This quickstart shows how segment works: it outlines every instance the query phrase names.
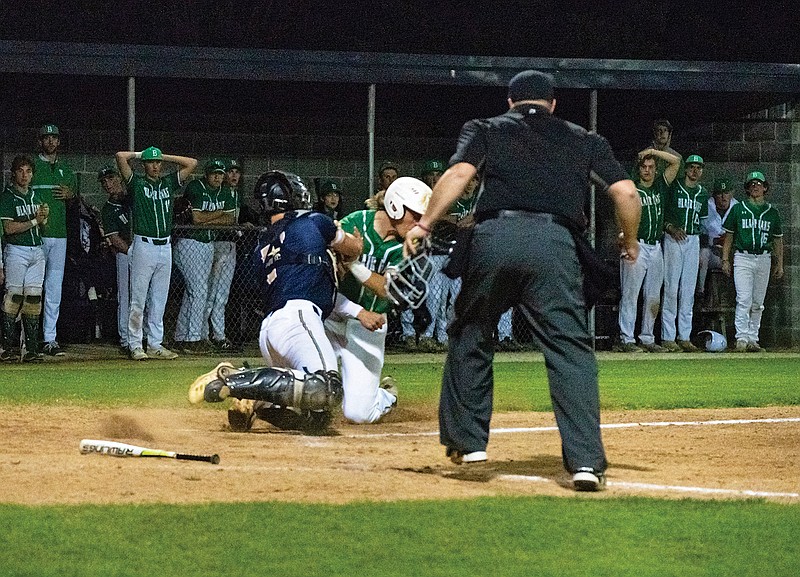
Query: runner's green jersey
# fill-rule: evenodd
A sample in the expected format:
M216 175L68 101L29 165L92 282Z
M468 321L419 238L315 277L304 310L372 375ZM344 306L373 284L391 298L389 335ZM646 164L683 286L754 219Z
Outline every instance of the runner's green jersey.
M78 195L77 180L73 171L67 163L58 158L52 164L40 156L37 155L31 187L38 192L43 202L49 205L48 223L42 227L42 236L53 238L66 238L67 234L66 227L66 201L53 198L53 188L63 185L69 187L76 196Z
M664 221L682 229L689 235L700 235L700 219L708 217L708 203L709 195L705 188L699 184L695 187L687 187L676 179L669 188L665 200Z
M362 210L349 214L340 221L341 229L351 233L357 229L363 238L363 247L360 262L372 271L379 274L384 274L387 268L396 266L403 260L402 243L393 237L384 240L375 230L374 226L376 210ZM350 300L357 303L368 310L380 313L387 312L391 307L391 303L386 299L378 296L355 279L352 274L347 273L340 283L338 290Z
M733 206L723 224L724 230L733 235L733 245L736 251L744 251L754 254L760 254L773 251L774 239L783 236L781 220L778 212L770 203L756 204L749 199L745 199Z
M134 234L147 237L158 238L168 238L172 232L173 201L181 185L179 172L174 172L155 181L150 180L144 176L133 173L127 183L128 188L132 201L132 229Z
M650 187L645 186L642 182L637 180L636 185L642 205L642 210L637 239L653 246L663 236L664 219L664 204L669 186L662 175L657 174L655 179Z
M27 193L23 194L16 190L12 185L8 185L0 196L0 221L28 222L33 219L43 202L41 193L29 187ZM18 234L4 234L4 243L21 246L39 246L43 244L41 234L41 224Z
M472 213L473 207L477 196L474 194L468 198L460 197L455 201L448 212L448 215L454 216L457 222L461 220Z

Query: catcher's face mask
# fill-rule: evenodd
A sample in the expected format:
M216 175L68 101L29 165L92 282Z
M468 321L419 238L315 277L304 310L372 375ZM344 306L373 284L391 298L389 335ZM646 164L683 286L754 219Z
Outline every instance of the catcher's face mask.
M430 246L419 250L416 254L406 259L395 269L388 269L386 287L388 299L402 310L406 308L417 309L423 304L427 296L430 279L438 268L430 259Z

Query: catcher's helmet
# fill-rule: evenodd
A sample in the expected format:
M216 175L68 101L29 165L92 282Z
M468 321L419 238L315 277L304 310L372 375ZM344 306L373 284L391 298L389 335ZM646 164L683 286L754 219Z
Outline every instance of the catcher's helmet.
M384 198L384 207L390 218L398 220L402 218L406 208L420 215L426 211L431 195L431 188L423 182L413 177L399 177L386 190Z
M423 304L427 296L430 279L439 267L434 264L430 257L432 250L430 242L426 240L424 246L415 254L403 260L397 268L388 268L386 275L386 287L388 299L401 310L406 308L417 309Z
M727 346L727 341L725 336L720 333L710 330L706 330L698 332L698 336L705 335L705 347L708 352L721 352L726 350Z
M271 215L293 210L311 208L311 196L305 184L296 174L276 170L264 173L259 178L254 189L254 195L265 214Z

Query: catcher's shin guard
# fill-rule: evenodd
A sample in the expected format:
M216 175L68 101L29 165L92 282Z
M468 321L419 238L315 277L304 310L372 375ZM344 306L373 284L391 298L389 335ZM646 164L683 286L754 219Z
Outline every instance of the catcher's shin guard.
M25 336L25 344L28 354L36 355L40 352L39 323L40 316L36 315L32 315L22 314L22 323Z
M2 316L2 348L6 351L10 351L15 346L20 345L17 338L15 343L16 323L16 314L11 314L3 311Z
M267 367L233 372L227 375L220 375L224 384L217 392L209 390L216 387L206 387L206 401L213 401L210 395L223 399L228 396L239 399L248 399L266 401L279 406L314 411L331 409L341 402L343 388L337 371L319 371L297 378L292 370Z

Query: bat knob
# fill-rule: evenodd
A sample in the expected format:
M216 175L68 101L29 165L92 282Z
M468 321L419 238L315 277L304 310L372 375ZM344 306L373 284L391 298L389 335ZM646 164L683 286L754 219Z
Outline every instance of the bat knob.
M219 464L220 460L220 458L218 454L215 454L211 456L211 458L210 462L213 464Z

